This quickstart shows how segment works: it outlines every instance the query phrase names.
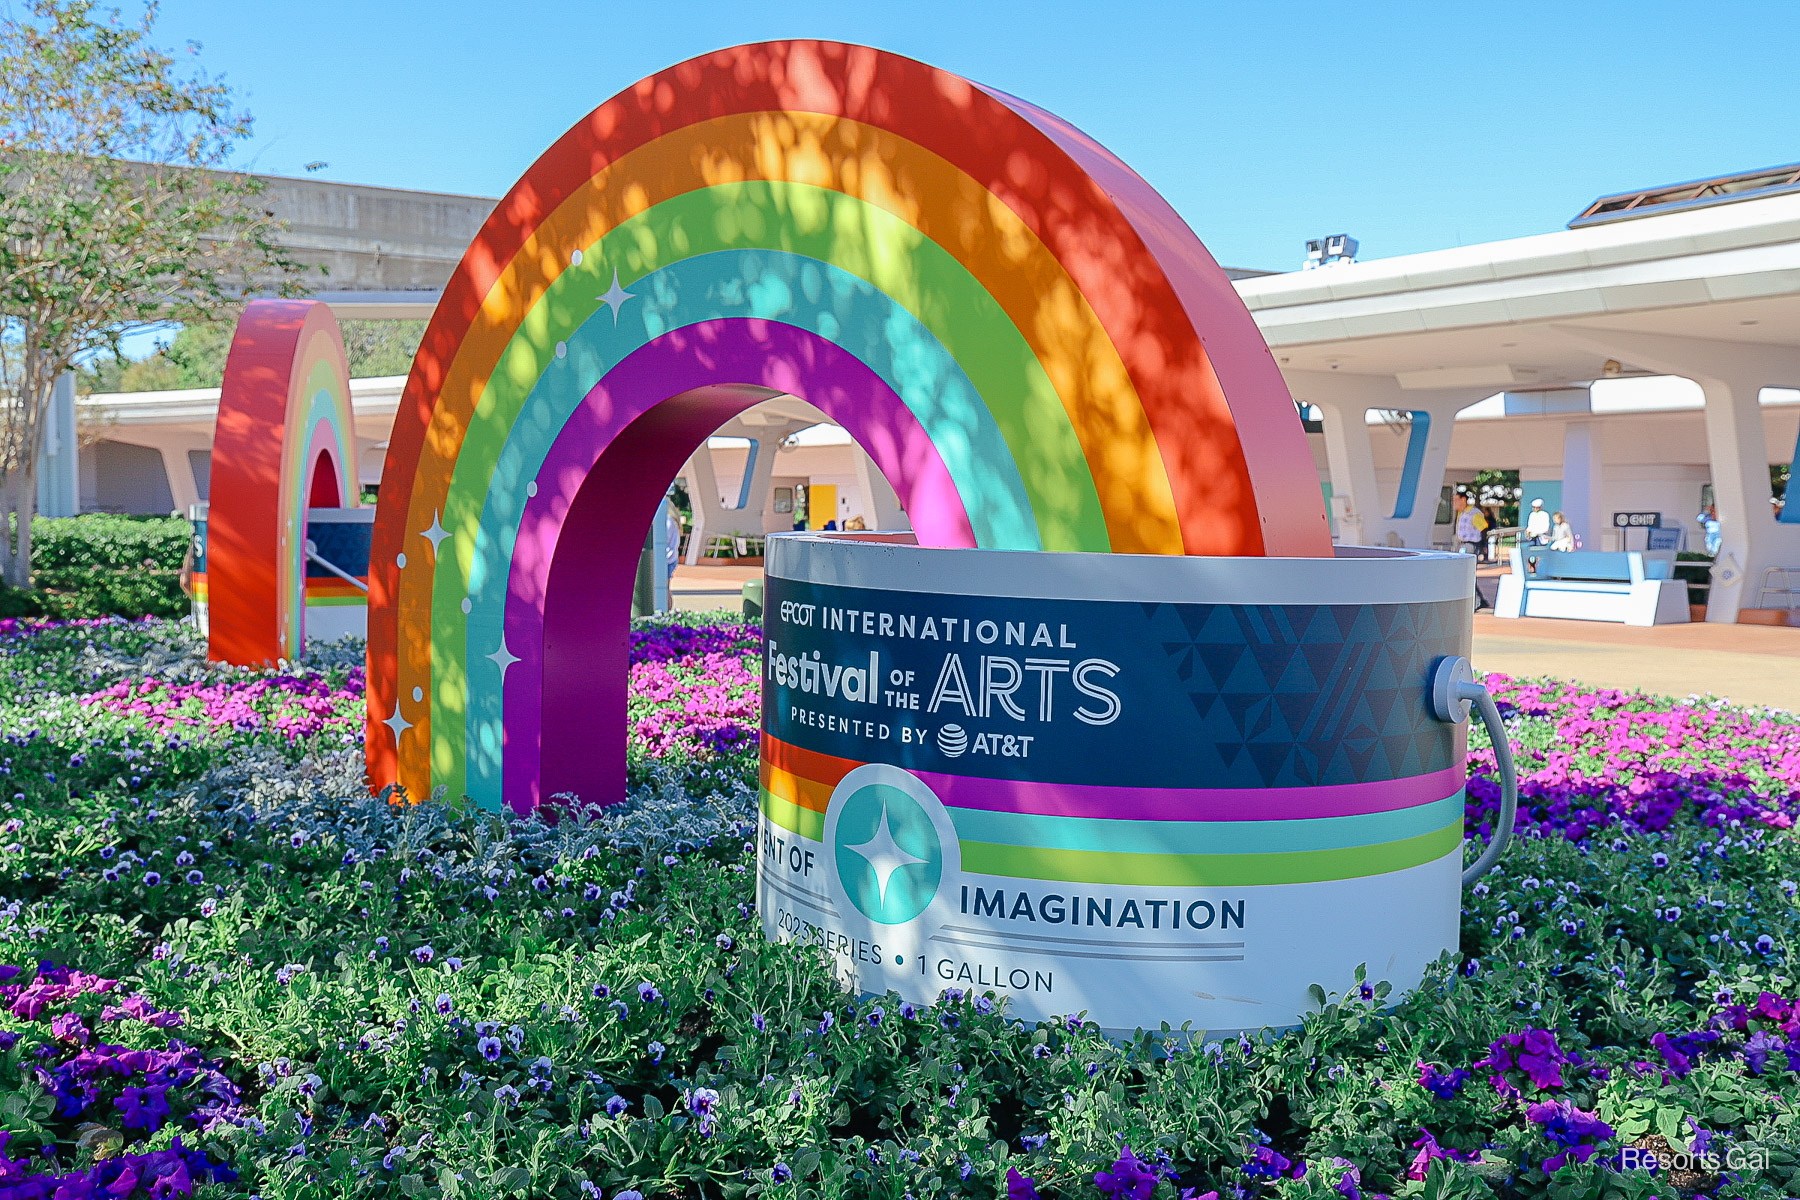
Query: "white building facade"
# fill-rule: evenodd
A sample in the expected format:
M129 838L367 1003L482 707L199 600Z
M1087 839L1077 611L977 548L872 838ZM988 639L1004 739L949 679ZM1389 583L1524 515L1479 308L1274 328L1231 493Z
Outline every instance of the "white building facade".
M1597 205L1567 230L1532 237L1235 281L1297 399L1316 419L1311 442L1339 541L1427 546L1444 540L1439 502L1443 489L1487 469L1518 469L1526 495L1564 512L1587 546L1623 547L1615 514L1658 514L1698 549L1701 504L1714 503L1724 533L1710 592L1709 619L1725 621L1761 604L1760 587L1769 568L1800 567L1800 506L1779 516L1770 502L1770 466L1792 462L1800 430L1800 193L1732 192L1729 180L1692 185L1692 198ZM892 491L859 447L800 400L781 396L735 418L682 472L696 510L690 562L718 537L790 529L803 506L813 527L859 519L871 529L904 525ZM87 397L81 406L81 505L115 511L171 511L205 497L216 390ZM353 381L363 482L377 486L402 378ZM358 317L376 314L364 297L343 302Z

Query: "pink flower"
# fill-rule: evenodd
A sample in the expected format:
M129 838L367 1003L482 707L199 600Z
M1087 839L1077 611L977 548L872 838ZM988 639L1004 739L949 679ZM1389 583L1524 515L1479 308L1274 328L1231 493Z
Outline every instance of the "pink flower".
M1478 1155L1440 1146L1429 1130L1421 1128L1421 1137L1411 1145L1419 1151L1410 1165L1407 1178L1416 1181L1423 1181L1429 1172L1430 1162L1440 1158L1447 1158L1453 1161L1473 1162L1478 1160Z

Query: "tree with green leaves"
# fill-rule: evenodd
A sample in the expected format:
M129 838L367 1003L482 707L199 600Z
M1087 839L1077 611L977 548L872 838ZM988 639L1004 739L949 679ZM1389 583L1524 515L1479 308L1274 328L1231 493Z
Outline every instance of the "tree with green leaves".
M0 9L0 351L0 553L0 579L15 586L28 586L37 467L51 393L57 377L96 352L117 352L121 337L138 328L171 321L202 323L226 318L248 288L294 294L300 269L273 241L280 224L257 200L262 184L251 176L227 170L233 150L250 133L250 122L223 81L184 66L153 42L154 2L134 21L89 0L22 0L14 9Z
M136 360L105 353L94 355L81 365L79 390L84 393L129 392L220 387L235 326L230 324L184 325L169 342L145 357ZM340 322L351 378L407 375L427 324L424 320L346 320Z

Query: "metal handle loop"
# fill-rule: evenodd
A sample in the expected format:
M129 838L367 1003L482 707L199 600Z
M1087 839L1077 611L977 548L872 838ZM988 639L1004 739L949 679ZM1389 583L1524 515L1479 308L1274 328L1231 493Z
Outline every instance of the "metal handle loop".
M317 551L316 543L308 538L304 543L304 553L307 560L317 564L324 569L362 591L366 593L370 590L366 583L321 556Z
M1485 686L1475 680L1472 666L1467 658L1460 656L1445 656L1438 660L1432 677L1431 704L1436 719L1454 724L1468 720L1472 707L1478 709L1491 741L1500 773L1502 797L1500 816L1494 836L1476 862L1463 872L1462 883L1466 888L1494 867L1510 841L1515 827L1518 795L1516 771L1509 740L1497 705Z

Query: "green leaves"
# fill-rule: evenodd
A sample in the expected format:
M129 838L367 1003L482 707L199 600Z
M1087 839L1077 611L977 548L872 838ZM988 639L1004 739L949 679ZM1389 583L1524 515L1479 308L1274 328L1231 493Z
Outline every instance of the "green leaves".
M1686 1147L1694 1122L1736 1146L1774 1147L1770 1177L1719 1193L1765 1200L1790 1195L1800 1127L1781 1058L1755 1076L1736 1052L1704 1059L1683 1079L1663 1071L1651 1036L1705 1028L1721 990L1750 1003L1763 991L1791 993L1791 966L1740 946L1750 921L1791 930L1794 847L1785 834L1714 852L1725 832L1684 818L1625 847L1525 837L1468 904L1462 953L1431 966L1414 995L1391 995L1380 965L1317 982L1303 1029L1194 1043L1174 1034L1114 1045L1089 1026L1018 1024L967 999L935 1009L843 993L820 952L764 941L740 831L652 841L624 835L642 825L677 826L699 801L671 795L636 812L547 827L425 806L396 809L361 796L359 748L300 738L287 761L241 739L181 747L132 732L97 745L103 725L27 722L91 689L96 664L166 659L179 647L142 630L107 627L22 640L12 659L10 787L28 796L0 814L22 825L0 840L0 894L24 901L0 926L13 963L46 956L119 977L187 1019L178 1036L222 1060L269 1133L235 1132L243 1194L434 1200L525 1195L581 1200L634 1188L648 1197L993 1199L1014 1167L1054 1200L1097 1200L1092 1178L1124 1145L1168 1171L1151 1200L1243 1185L1259 1200L1337 1200L1342 1158L1357 1167L1365 1196L1648 1200L1658 1181L1604 1167L1623 1139L1654 1134ZM1420 1062L1470 1071L1499 1035L1545 1027L1586 1060L1552 1093L1620 1131L1593 1163L1540 1169L1557 1146L1479 1071L1445 1098L1419 1083ZM1309 1172L1276 1184L1246 1182L1245 1152L1263 1139ZM1424 1129L1444 1147L1487 1152L1479 1163L1434 1162L1421 1180L1408 1179ZM715 1089L717 1128L705 1134L691 1106L695 1088ZM176 886L171 862L193 853L205 884ZM10 1122L42 1121L42 1095L24 1090ZM1626 921L1629 908L1681 908L1679 920ZM125 881L103 881L127 850L139 858ZM150 781L130 790L104 779L138 769ZM152 866L169 878L156 890L135 882ZM21 1080L16 1054L0 1077Z
M36 1082L27 1080L14 1088L0 1092L0 1126L10 1133L41 1142L48 1139L43 1123L51 1117L55 1102Z
M15 399L0 409L0 493L21 524L17 546L7 536L0 558L8 582L22 587L30 576L29 519L35 504L34 472L43 441L44 417L56 378L96 351L116 354L123 334L148 324L218 320L251 288L296 295L301 268L275 243L279 224L257 199L265 186L256 177L224 169L252 126L225 82L181 66L153 41L154 3L132 24L86 0L33 0L0 12L0 345L0 393Z
M1660 1107L1654 1111L1654 1126L1657 1132L1672 1145L1685 1145L1691 1136L1687 1115L1680 1108Z

